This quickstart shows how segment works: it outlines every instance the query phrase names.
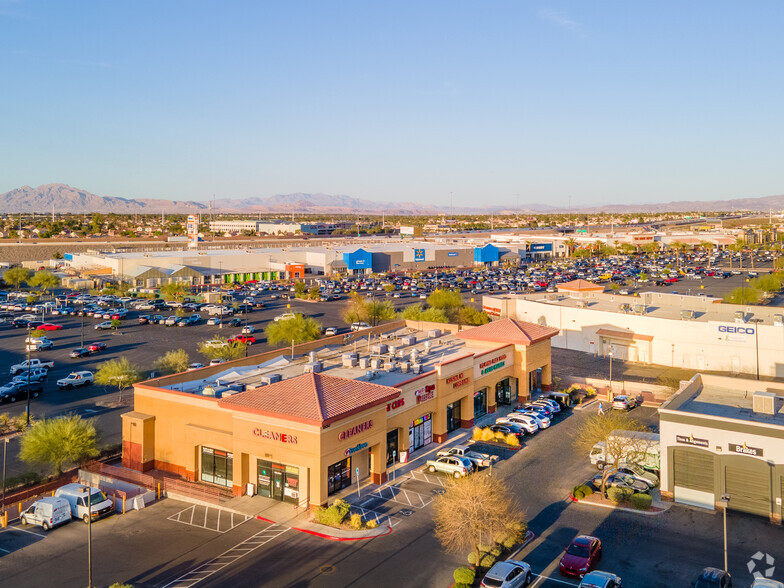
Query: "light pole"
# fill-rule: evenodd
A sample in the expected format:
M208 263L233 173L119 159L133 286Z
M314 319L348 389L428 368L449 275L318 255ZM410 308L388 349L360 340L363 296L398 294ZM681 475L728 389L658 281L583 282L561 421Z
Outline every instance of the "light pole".
M759 366L760 368L759 355L759 343L758 336L759 324L764 320L759 318L754 318L749 321L755 324L754 332L755 334L755 342L756 364L756 380L760 380L760 373Z
M612 385L612 370L613 352L613 348L614 347L610 346L609 355L609 385L608 400L611 401L613 400Z
M31 369L30 362L30 343L26 343L27 363L27 395L26 418L26 427L29 428L30 424L30 387ZM30 331L28 331L28 339L29 337Z
M5 438L3 444L3 459L2 482L2 511L5 512L5 497L6 475L6 466L7 446L10 440L7 438Z
M723 534L724 556L724 571L728 573L727 541L727 520L726 518L728 506L730 499L730 494L723 494L721 498L718 502L723 508Z
M88 584L87 588L93 588L92 575L92 569L91 532L92 513L91 498L91 487L83 488L87 493L87 498L88 534Z

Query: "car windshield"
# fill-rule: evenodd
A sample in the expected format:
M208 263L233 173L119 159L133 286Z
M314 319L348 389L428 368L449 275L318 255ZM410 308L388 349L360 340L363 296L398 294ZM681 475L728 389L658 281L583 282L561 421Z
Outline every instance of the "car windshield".
M90 496L90 500L91 506L107 500L106 495L101 491L94 491Z
M716 579L709 579L702 577L694 584L694 588L720 588L721 584L720 585L720 580Z
M579 557L587 558L589 554L588 546L576 544L571 544L567 550L567 554Z

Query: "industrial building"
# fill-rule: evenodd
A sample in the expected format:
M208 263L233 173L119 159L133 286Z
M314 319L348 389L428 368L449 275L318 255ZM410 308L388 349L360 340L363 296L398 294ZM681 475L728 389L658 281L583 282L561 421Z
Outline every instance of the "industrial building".
M354 225L349 222L325 223L304 223L281 221L243 220L218 220L209 222L209 228L211 232L237 234L247 231L260 234L277 235L282 234L331 235L335 230L349 228Z

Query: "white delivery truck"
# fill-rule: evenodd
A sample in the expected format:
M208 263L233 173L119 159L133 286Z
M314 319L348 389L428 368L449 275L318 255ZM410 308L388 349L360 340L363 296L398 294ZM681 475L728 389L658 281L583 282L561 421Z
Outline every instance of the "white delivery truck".
M106 496L101 490L77 483L71 483L59 488L55 492L55 496L65 498L70 505L71 515L76 518L81 518L85 523L89 523L90 517L88 514L88 496L90 505L89 510L93 520L96 520L112 513L114 509L113 501Z
M619 430L614 430L609 437L611 452L613 446L618 447L613 438L617 438L624 447L624 453L629 455L633 454L635 463L648 470L659 471L661 458L660 451L660 436L656 433ZM607 450L605 441L599 441L593 447L589 455L591 463L601 470L608 464L613 464L616 460ZM618 465L622 465L626 461L622 458Z
M65 498L57 497L46 497L37 501L21 514L21 522L25 525L40 525L45 532L59 525L70 522L71 518L71 508L69 503Z

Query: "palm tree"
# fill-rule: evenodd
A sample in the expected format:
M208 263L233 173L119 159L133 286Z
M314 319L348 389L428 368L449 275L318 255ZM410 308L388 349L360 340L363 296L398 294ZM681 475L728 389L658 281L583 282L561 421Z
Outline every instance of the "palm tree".
M713 249L713 243L705 240L702 240L699 245L700 249L707 251ZM710 271L711 265L711 256L709 253L708 260L708 268Z
M575 249L578 243L576 239L572 237L570 237L564 242L567 248L568 253L568 257L572 257Z

